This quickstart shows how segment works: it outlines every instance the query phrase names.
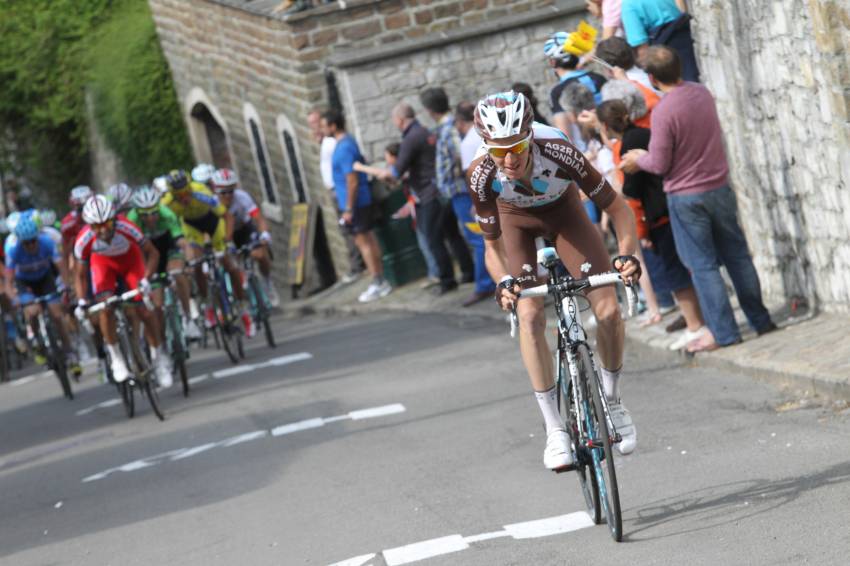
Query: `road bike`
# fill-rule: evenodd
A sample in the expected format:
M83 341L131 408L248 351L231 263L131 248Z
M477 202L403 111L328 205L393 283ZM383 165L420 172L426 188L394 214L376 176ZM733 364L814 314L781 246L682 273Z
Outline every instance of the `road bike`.
M133 331L133 327L125 310L129 304L135 308L153 308L146 295L142 305L133 300L142 293L138 288L121 294L112 296L88 308L88 314L94 314L107 308L112 310L116 319L116 329L120 354L131 373L130 377L117 385L128 418L132 418L135 413L135 404L134 393L137 388L146 396L154 413L160 421L164 420L165 416L161 408L153 373L153 369L146 355L142 353L139 339ZM106 361L111 364L111 360Z
M60 298L64 292L62 289L51 293L33 298L28 304L36 303L39 309L36 319L36 332L35 336L36 348L45 356L47 368L53 371L59 380L64 396L71 401L74 397L69 377L69 370L66 360L66 356L56 324L53 318L46 310L48 304Z
M173 285L172 276L181 274L183 270L173 270L166 273L160 273L151 278L151 283L154 288L161 287L163 291L162 322L164 327L165 346L172 360L173 369L180 376L184 398L188 397L190 392L186 363L190 356L188 344L183 327L180 308Z
M558 389L558 408L571 441L574 465L557 471L562 472L573 470L577 473L588 513L595 524L607 523L611 536L619 543L622 539L622 518L613 447L622 440L613 423L593 352L581 322L582 302L586 308L590 303L583 293L585 289L622 283L621 275L614 271L575 280L563 267L553 247L538 249L537 262L549 271L549 283L524 290L519 293L520 298L553 296L558 321L557 336L557 349L555 354L556 382ZM625 285L629 317L634 316L638 297L632 287ZM511 336L515 336L518 322L515 308L511 314Z
M255 249L266 244L255 241L240 247L237 251L242 262L243 272L245 276L245 289L248 299L251 317L258 330L262 327L268 345L272 348L277 347L270 319L272 309L271 304L264 286L256 272L254 259L250 253Z
M239 359L245 357L241 330L239 326L239 318L233 307L233 296L231 282L220 261L224 256L226 252L215 252L210 245L206 245L202 256L187 263L187 268L193 268L200 265L207 283L206 309L212 307L214 315L205 324L213 334L216 341L225 351L232 363L237 364Z

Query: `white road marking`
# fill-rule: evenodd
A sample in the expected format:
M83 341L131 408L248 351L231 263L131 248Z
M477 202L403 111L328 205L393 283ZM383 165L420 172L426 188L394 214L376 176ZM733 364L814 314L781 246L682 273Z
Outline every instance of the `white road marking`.
M29 383L35 380L35 376L28 376L23 378L15 380L11 382L11 386L18 386L23 385L27 383Z
M458 534L424 541L383 551L384 558L388 566L396 566L450 553L466 550L469 546L464 540L462 536Z
M278 437L305 430L322 427L326 424L346 420L354 420L352 415L359 415L359 420L401 413L406 410L402 404L392 404L379 407L364 409L333 417L308 419L275 427L269 430L258 430L231 437L221 441L206 443L195 447L181 448L131 462L84 478L81 482L86 483L103 479L116 472L128 472L140 470L157 465L167 460L176 461L192 457L216 448L228 447L265 438L269 436Z
M212 378L219 379L229 377L233 375L237 375L242 373L246 373L254 371L258 366L254 364L247 364L245 365L239 365L221 370L216 371L212 373Z
M175 455L171 457L171 461L176 461L191 457L193 456L209 450L217 446L217 443L208 443L199 446L187 449L179 454Z
M312 354L305 352L301 353L283 356L269 360L263 365L275 366L284 365L296 362L301 361L312 359Z
M224 441L220 445L223 447L228 447L262 438L269 435L269 431L263 430L243 434Z
M205 381L211 377L217 379L222 379L244 373L250 373L262 368L271 367L276 367L305 360L312 359L313 355L307 352L273 358L263 363L240 365L216 371L211 374L202 374L189 379L189 386ZM98 409L112 407L121 403L121 399L112 399L99 403L93 406L76 412L76 416L83 416L92 412ZM11 384L16 386L28 383L44 375L52 375L50 371L44 373L30 376L11 382ZM353 418L346 415L340 419Z
M103 408L111 407L122 403L121 399L111 399L94 405L90 407L77 411L76 414L78 416L82 416L90 413L98 409Z
M325 423L323 418L313 418L292 423L276 427L271 430L271 434L276 437L308 429L322 427Z
M504 530L503 531L499 531L470 536L464 538L464 541L471 544L471 543L480 542L497 538L509 537L511 534Z
M385 550L380 553L388 566L395 566L461 551L470 548L470 544L501 538L510 537L516 540L536 538L562 534L594 526L592 519L583 511L555 517L506 525L503 530L464 537L460 535L451 535ZM331 566L359 566L377 555L375 554L360 556L332 564Z
M520 523L505 526L504 529L512 537L516 539L525 539L543 537L566 533L583 528L594 526L594 523L587 513L583 512L577 512L566 515L539 520Z
M197 376L189 378L188 382L190 386L199 383L208 379L209 378L209 374L202 374Z
M330 565L331 566L361 566L372 559L376 557L376 553L369 554L360 556L349 559Z
M385 406L349 412L349 415L352 420L359 420L384 416L400 413L405 411L405 406L399 404Z

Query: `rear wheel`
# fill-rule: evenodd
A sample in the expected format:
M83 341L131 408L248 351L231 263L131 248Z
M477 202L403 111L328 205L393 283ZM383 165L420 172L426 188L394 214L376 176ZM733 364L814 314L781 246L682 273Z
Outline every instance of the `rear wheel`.
M167 328L167 336L175 368L180 376L184 398L189 396L189 384L185 361L189 355L183 335L181 322L175 305L173 304L168 307L166 312Z
M265 338L270 348L276 348L276 343L272 328L269 320L270 316L270 307L267 297L255 275L251 279L251 288L255 301L257 314L255 323L263 325Z
M587 428L594 445L590 452L594 471L599 491L599 497L604 515L612 538L619 543L622 539L622 521L618 486L615 467L614 456L602 396L602 390L597 373L594 371L589 352L586 345L582 344L577 351L579 369L587 378L587 385L590 390L592 401L592 409L586 416L588 424Z
M147 397L153 411L159 420L163 421L165 417L161 407L155 384L153 378L153 371L146 358L141 352L137 343L133 340L132 355L134 361L133 372L137 375L137 380L144 391Z
M48 362L58 378L65 397L70 400L74 398L68 374L68 369L65 362L64 355L59 343L57 333L52 321L47 314L42 314L45 318L44 322L46 326L48 343L44 346L48 357Z
M216 323L215 332L217 341L219 340L222 347L233 364L238 363L238 354L235 334L237 331L233 326L233 322L228 315L224 305L223 290L217 285L210 289L211 294L216 317Z

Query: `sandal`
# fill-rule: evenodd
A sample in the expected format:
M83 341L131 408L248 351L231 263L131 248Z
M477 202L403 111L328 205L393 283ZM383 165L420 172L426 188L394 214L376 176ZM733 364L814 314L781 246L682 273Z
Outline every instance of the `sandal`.
M716 350L721 347L710 334L709 335L705 335L692 341L687 345L686 350L689 353L708 352Z
M659 312L655 312L655 313L647 315L644 319L640 321L639 326L640 328L644 328L660 323L662 320L663 315Z

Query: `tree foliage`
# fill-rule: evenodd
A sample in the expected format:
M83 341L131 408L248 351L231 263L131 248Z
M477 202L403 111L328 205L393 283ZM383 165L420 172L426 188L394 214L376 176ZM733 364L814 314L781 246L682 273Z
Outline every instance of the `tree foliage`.
M36 191L64 194L71 185L88 181L90 174L86 92L92 91L95 102L95 115L109 145L113 146L127 171L135 179L148 178L168 168L189 161L188 144L167 65L160 49L146 0L0 0L0 137L0 172L24 175L33 183Z

